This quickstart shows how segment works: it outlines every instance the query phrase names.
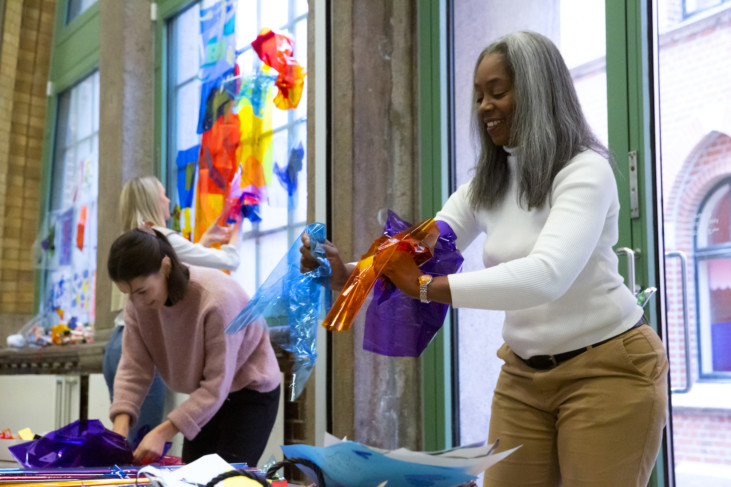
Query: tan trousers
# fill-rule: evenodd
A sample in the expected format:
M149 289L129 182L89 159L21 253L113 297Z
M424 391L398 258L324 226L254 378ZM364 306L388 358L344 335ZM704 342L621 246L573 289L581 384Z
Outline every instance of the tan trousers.
M504 344L497 353L504 362L494 394L489 436L490 443L499 439L499 451L522 445L518 450L485 472L484 487L564 486L646 487L661 444L662 433L667 417L667 379L668 363L664 345L653 329L646 325L639 327L548 370L535 370L525 364Z

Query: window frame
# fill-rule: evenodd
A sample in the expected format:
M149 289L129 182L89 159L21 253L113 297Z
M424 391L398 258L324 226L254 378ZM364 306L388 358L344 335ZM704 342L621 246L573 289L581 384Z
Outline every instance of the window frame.
M704 7L698 7L692 10L688 10L688 0L682 0L682 20L684 21L690 18L708 11L714 9L721 7L723 4L727 3L731 0L718 0L718 3L710 6Z
M701 304L703 293L701 289L701 278L699 270L701 262L718 258L726 258L731 259L731 240L725 243L699 247L698 243L699 237L699 231L705 230L700 228L701 216L706 209L707 204L712 196L723 186L728 186L731 194L731 176L724 178L712 186L703 198L696 213L693 243L693 262L694 268L696 323L697 348L699 381L714 382L727 382L731 377L731 371L710 372L704 371L703 360L712 354L712 350L706 350L701 339L705 334L703 330L704 326L710 331L710 317L703 315ZM707 287L704 283L704 293L708 294Z
M99 66L99 6L98 1L66 25L66 14L68 7L68 0L59 0L56 5L54 24L54 33L47 89L46 115L44 129L44 140L42 150L39 208L37 234L41 234L46 217L50 210L52 185L53 160L56 150L56 136L58 121L59 95L77 84L96 71ZM34 273L34 298L33 309L38 311L43 301L45 269L36 269Z
M170 194L172 196L172 187L169 175L169 151L170 133L174 129L168 121L169 108L171 103L169 89L170 85L169 72L171 62L170 57L170 22L187 9L203 0L160 0L157 8L158 16L155 28L156 49L155 64L155 95L158 101L155 107L155 156L154 171ZM293 220L294 208L288 205L286 222L260 230L259 224L253 224L251 229L244 231L240 237L241 246L247 243L253 244L255 249L254 270L255 289L268 277L262 273L260 254L261 239L285 231L287 241L292 242L307 223L306 210L303 220ZM305 130L309 113L303 118L297 118L295 110L287 110L287 123L278 127L274 127L271 133L272 138L285 131L290 134L298 129L298 125L303 125ZM276 29L289 28L294 31L293 27L303 21L308 22L308 13L291 14L294 4L290 1L290 16L286 26L279 25L272 27ZM238 57L247 50L254 48L247 47L236 53ZM288 137L289 147L293 146L292 137ZM306 145L307 137L300 139ZM302 185L302 190L307 191L306 185ZM277 184L274 178L270 184ZM309 150L305 146L305 153Z

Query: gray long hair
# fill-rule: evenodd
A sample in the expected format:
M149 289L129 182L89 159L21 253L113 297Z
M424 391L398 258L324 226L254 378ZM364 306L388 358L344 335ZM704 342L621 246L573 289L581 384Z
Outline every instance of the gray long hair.
M486 56L496 53L502 55L513 86L514 108L508 146L516 148L513 152L517 159L516 176L519 182L519 202L529 210L543 206L550 194L555 175L578 153L587 149L593 149L606 156L607 151L592 132L583 114L570 73L558 49L550 39L536 32L521 31L500 38L482 51L476 62L475 71ZM473 209L488 208L501 201L508 189L510 170L507 164L507 153L493 143L477 113L476 95L473 91L472 116L473 129L479 138L481 147L469 196Z

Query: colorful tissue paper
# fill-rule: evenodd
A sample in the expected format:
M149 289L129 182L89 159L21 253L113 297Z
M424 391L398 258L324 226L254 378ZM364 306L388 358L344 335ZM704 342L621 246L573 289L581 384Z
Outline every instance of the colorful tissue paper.
M272 177L272 101L274 96L273 81L272 76L262 69L256 74L245 79L238 97L238 101L233 109L239 118L241 126L241 138L237 154L237 159L240 163L242 175L241 180L241 187L245 194L245 204L252 205L263 203L267 198L267 189Z
M389 261L396 251L405 251L411 253L416 264L420 265L431 258L434 246L439 236L439 229L434 219L427 219L393 236L383 236L375 240L369 249L361 258L354 269L323 323L324 327L331 331L341 331L349 329L355 317Z
M225 114L235 100L240 83L238 64L217 78L202 83L201 88L202 96L200 101L197 133L201 134L211 129L216 120ZM205 92L205 98L202 97Z
M87 217L87 205L81 205L79 213L79 218L77 222L77 229L76 242L78 250L83 250L84 244L84 234L86 225Z
M175 208L173 219L179 218L179 229L186 239L190 239L192 231L191 220L191 209L193 204L195 191L195 181L200 151L200 145L196 145L187 149L179 151L176 158L178 203ZM180 214L176 215L179 209Z
M211 91L216 89L216 84L210 82L216 80L235 67L236 47L235 33L236 21L235 17L237 5L236 0L221 0L208 7L200 8L200 34L204 51L198 75L202 82L201 89L201 104L206 104ZM199 126L199 133L203 132Z
M236 156L241 137L238 116L229 112L218 119L211 130L203 134L200 148L199 161L198 196L196 200L196 208L194 241L198 242L203 234L219 217L223 210L225 197L228 193L232 181L238 169L238 162Z
M294 40L287 34L276 32L264 27L256 39L252 42L252 46L261 60L267 65L276 70L279 74L275 84L279 90L274 102L277 107L284 110L297 107L301 98L306 71L293 56L294 46Z
M303 168L304 150L301 141L298 146L291 149L287 165L280 168L275 162L274 167L274 171L281 185L287 192L289 196L293 196L297 189L298 175Z
M310 236L311 251L321 263L315 270L305 273L300 272L300 251L302 234L294 241L288 252L280 261L244 308L227 326L226 333L230 334L238 332L253 322L263 318L269 327L272 343L293 354L294 358L292 377L290 400L295 400L303 389L315 363L317 355L316 348L317 326L329 309L330 301L329 282L331 269L322 246L326 238L326 229L323 223L312 223L303 230Z
M383 355L416 357L420 356L442 326L449 306L445 304L435 302L423 303L404 294L388 281L381 278L375 286L373 297L366 312L363 349ZM436 221L440 234L433 251L433 257L420 266L422 273L434 276L454 274L459 271L464 260L456 245L456 235L446 222ZM411 225L389 210L383 235L392 236L408 228Z

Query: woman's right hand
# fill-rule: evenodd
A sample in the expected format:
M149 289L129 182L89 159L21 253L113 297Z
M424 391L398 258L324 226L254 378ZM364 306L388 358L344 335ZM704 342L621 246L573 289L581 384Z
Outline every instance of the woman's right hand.
M347 265L342 261L338 248L326 239L322 246L331 267L331 288L338 291L343 288L349 276L353 269L353 265ZM300 268L302 273L309 272L317 268L320 264L317 258L311 253L310 240L308 233L303 233L302 238L303 245L300 248L301 255Z
M214 244L217 243L227 244L236 246L238 243L240 235L240 228L242 223L242 219L229 226L220 226L220 220L213 223L204 233L199 242L206 247L209 247Z

